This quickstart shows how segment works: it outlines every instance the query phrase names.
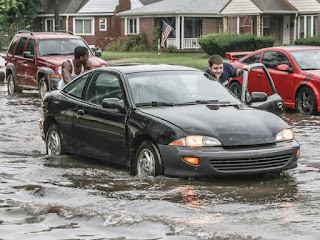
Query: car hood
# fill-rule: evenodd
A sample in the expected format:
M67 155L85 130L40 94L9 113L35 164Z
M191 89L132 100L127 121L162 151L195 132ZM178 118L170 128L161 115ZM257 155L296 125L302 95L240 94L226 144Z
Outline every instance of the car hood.
M308 75L309 74L313 74L319 76L320 76L320 70L305 70L304 72Z
M56 56L40 57L40 59L48 64L56 65L57 66L62 65L63 62L69 59L73 59L75 57L72 55L68 55L66 56ZM92 56L89 58L95 68L97 67L101 67L103 65L108 65L104 60L100 58L95 56Z
M155 107L139 108L143 112L167 121L177 126L183 130L189 135L199 135L215 137L225 146L240 146L275 143L275 139L278 132L286 128L291 128L281 118L271 113L246 107L242 108L235 106L203 105L193 105L189 106L161 107Z

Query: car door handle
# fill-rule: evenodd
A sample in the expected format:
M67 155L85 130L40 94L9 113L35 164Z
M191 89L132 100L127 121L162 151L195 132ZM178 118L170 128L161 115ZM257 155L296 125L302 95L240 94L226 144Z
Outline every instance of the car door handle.
M78 110L77 113L79 115L84 115L84 110Z
M27 61L25 60L22 61L23 63L27 63Z
M264 75L262 74L257 74L257 77L264 77Z

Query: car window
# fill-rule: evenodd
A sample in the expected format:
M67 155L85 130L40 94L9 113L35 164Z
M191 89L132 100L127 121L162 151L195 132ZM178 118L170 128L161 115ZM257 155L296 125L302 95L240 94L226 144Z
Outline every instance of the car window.
M32 57L34 57L34 40L32 39L30 39L28 43L25 51L29 51L30 52Z
M212 78L207 74L199 71L160 71L158 72L147 72L127 74L127 78L130 86L134 101L137 104L143 103L162 102L178 104L182 104L190 102L201 101L214 100L218 102L226 102L234 104L239 104L239 100L233 96L228 90L217 81Z
M13 38L15 39L13 39L9 48L8 52L11 56L13 54L14 48L15 47L17 42L18 42L19 37L17 36L15 37Z
M88 48L88 47L82 39L48 39L46 40L40 40L38 46L39 57L40 56L44 56L65 55L73 55L74 53L74 49L78 46L83 46ZM91 50L89 48L89 56L92 56Z
M73 96L74 97L81 98L82 96L83 90L85 86L86 82L90 75L88 72L87 74L85 74L76 79L66 86L62 91L69 95Z
M122 99L123 97L123 91L120 84L120 81L117 75L113 73L107 72L101 72L99 71L94 73L88 86L87 91L85 95L85 101L99 105L101 105L102 100L106 98L115 98Z
M290 52L293 57L298 65L302 70L319 70L320 68L320 50L313 49L311 50L300 50L292 51Z
M285 64L289 66L290 67L292 67L290 62L289 60L284 53L276 51L265 51L263 55L262 62L267 68L276 69L277 66L283 64Z
M27 40L28 39L24 37L22 38L21 38L18 44L18 46L16 50L15 55L23 56L22 55L25 44Z
M256 54L240 62L247 64L259 63L260 57L261 57L261 53L257 53L259 54Z

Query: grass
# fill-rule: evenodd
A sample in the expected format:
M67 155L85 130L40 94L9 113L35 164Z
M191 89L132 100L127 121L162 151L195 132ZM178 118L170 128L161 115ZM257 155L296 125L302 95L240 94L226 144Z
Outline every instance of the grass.
M162 64L185 65L183 66L193 67L202 70L208 67L208 60L209 56L205 53L169 53L147 52L102 52L102 58L107 61L113 62L113 60L117 60L115 64L139 63Z

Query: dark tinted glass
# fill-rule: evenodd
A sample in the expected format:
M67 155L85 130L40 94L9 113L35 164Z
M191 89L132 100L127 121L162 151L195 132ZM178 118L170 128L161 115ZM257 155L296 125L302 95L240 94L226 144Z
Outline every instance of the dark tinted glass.
M27 38L21 38L18 44L18 47L17 47L15 55L22 55L23 51L23 49L27 40Z
M30 39L28 43L25 51L29 51L33 57L34 55L34 40L32 39Z
M252 56L242 61L242 63L250 64L254 63L258 63L260 59L261 53L259 53L257 54Z
M9 48L8 53L12 55L13 53L14 48L19 38L20 37L15 37L12 42Z
M290 68L291 66L291 64L287 57L282 52L274 51L268 51L263 54L262 62L267 68L276 69L277 66L283 64L287 64Z

